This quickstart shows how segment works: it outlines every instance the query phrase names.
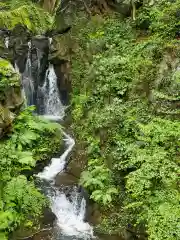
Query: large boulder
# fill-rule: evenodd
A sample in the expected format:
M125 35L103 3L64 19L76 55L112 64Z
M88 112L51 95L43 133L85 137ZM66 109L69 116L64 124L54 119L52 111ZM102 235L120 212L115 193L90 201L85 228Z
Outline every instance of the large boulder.
M0 59L0 104L4 107L12 111L14 111L17 109L19 109L22 104L24 99L22 95L21 88L20 76L19 74L15 72L15 70L11 64L8 61L1 58Z
M23 103L24 99L21 90L20 77L15 71L13 67L9 62L5 60L0 58L0 138L11 129L11 125L14 118L14 116L13 112L18 111Z
M14 115L6 108L4 108L1 104L0 107L0 138L5 134L10 131L12 126L12 122L14 118Z

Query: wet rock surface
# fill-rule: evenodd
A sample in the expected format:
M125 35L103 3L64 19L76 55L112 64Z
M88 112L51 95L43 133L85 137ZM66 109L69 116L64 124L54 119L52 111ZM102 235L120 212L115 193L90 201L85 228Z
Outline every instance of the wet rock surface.
M70 174L65 172L66 173L60 173L56 176L55 183L56 186L62 186L60 185L70 186L76 184L77 184L79 179L74 176Z

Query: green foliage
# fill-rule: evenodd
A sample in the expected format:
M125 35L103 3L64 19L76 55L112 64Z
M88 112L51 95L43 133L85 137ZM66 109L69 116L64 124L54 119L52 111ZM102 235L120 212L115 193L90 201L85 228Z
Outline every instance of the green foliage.
M145 36L134 30L130 20L122 21L112 15L99 20L100 24L96 24L95 20L84 23L85 29L81 26L77 37L77 22L75 26L74 35L76 35L73 39L77 42L79 47L73 57L73 92L72 97L73 119L73 128L79 140L85 142L87 146L85 150L88 161L87 169L82 173L81 182L89 191L93 200L105 206L111 205L105 220L108 230L113 229L119 232L130 223L138 231L143 228L148 234L150 240L175 240L180 238L179 225L179 202L180 194L178 185L180 172L179 163L179 149L180 123L174 110L178 107L179 93L179 46L175 36L175 26L179 22L172 16L167 14L176 10L179 3L168 3L157 1L151 6L148 2L136 12L139 18L146 19L147 15L141 15L148 9L151 15L157 18L150 17L152 21L150 26L151 34ZM169 16L166 23L165 15ZM158 10L158 14L153 13Z
M118 191L117 187L112 184L110 175L112 174L108 168L104 165L103 164L99 165L100 162L99 159L92 159L88 161L88 171L84 171L82 174L81 178L81 182L85 187L91 191L91 198L96 201L100 203L100 204L107 205L112 202L113 198L113 195L117 195Z
M53 17L52 17L46 12L41 8L30 2L32 1L26 2L28 1L20 2L14 1L9 5L13 8L8 10L2 11L0 13L0 27L9 29L13 29L16 25L21 24L34 33L43 33L52 26L53 22Z
M179 30L179 25L180 21L179 14L180 1L179 0L175 1L170 1L163 0L159 1L155 1L150 4L146 3L144 7L140 9L138 13L137 22L141 24L148 23L150 31L156 34L156 35L160 35L164 37L173 38Z
M20 83L18 75L14 70L12 66L9 62L5 60L0 58L0 94L1 92L0 100L3 100L4 98L4 93L8 91L11 87L19 87L20 85Z
M0 170L1 168L0 178L0 232L10 232L22 224L26 227L31 227L34 225L38 226L38 217L42 212L43 207L47 206L47 201L44 197L34 185L33 181L27 181L26 177L22 174L24 170L32 170L37 161L48 159L52 154L59 150L62 134L58 124L52 123L37 116L33 116L32 112L35 107L29 107L19 114L14 121L12 132L4 139L0 140L0 154L1 158L0 163Z
M11 212L14 216L13 217L13 221L17 223L21 221L33 220L38 217L41 213L42 212L42 208L47 205L47 201L46 200L38 190L37 190L32 182L28 182L25 176L21 175L13 178L6 184L3 196L4 205L4 209L7 211ZM5 230L8 226L8 225L4 228ZM23 224L26 225L26 223Z

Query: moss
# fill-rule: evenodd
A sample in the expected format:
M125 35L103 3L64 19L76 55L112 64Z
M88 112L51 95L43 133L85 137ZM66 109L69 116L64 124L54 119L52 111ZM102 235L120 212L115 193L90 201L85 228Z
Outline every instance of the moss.
M4 101L7 93L11 88L20 88L20 78L18 74L15 71L12 65L6 60L0 58L0 100L1 102Z
M34 33L43 33L52 26L53 20L53 18L46 12L42 9L32 4L30 5L24 5L15 9L10 10L6 11L1 11L0 14L0 27L9 29L13 29L16 25L20 24L27 27L28 29Z

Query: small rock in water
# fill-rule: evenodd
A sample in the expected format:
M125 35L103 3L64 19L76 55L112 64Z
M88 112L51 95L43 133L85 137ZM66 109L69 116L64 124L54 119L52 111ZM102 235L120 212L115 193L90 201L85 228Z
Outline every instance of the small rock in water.
M57 175L55 181L55 185L57 186L64 185L66 186L73 185L78 182L78 178L77 178L74 176L70 174L66 173L61 173Z

